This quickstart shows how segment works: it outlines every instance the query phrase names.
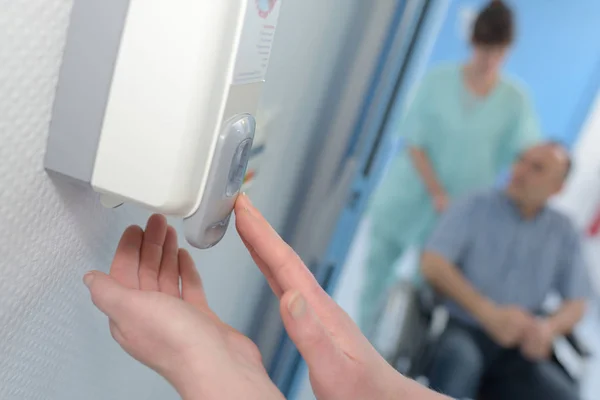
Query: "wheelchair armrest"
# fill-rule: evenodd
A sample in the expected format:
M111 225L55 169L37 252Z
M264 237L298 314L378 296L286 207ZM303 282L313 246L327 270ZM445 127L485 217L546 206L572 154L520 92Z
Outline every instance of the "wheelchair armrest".
M437 342L445 330L449 320L449 313L445 305L442 304L441 298L430 285L425 285L417 291L417 302L420 312L428 323L428 343Z
M431 315L429 326L429 342L437 342L447 328L449 320L449 313L447 308L442 305L437 305L434 309Z
M440 296L437 294L433 288L426 284L418 290L417 294L417 298L419 306L421 312L425 314L429 314L433 313L436 308L440 306L441 302Z
M564 335L556 338L553 347L553 361L559 365L567 374L571 378L573 382L580 382L585 375L590 358L591 353L586 349L583 346L582 342L576 338L576 335Z
M586 345L584 341L582 341L575 333L571 333L564 336L567 342L571 345L573 349L580 357L585 358L591 358L593 354L590 348Z
M414 379L418 379L423 377L432 361L437 347L443 334L448 326L449 316L448 309L442 305L437 305L428 313L426 334L420 350L411 360L410 367L407 371L406 375Z

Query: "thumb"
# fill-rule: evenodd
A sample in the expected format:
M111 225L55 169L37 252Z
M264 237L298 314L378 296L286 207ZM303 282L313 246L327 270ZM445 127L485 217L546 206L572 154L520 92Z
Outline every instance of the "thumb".
M129 303L130 293L131 290L124 287L117 282L111 277L99 271L93 271L86 274L83 279L91 294L92 301L98 309L108 316L112 320L118 322L123 310L123 306Z
M335 374L344 364L344 360L342 352L333 338L325 328L305 298L298 292L295 291L285 292L281 299L280 306L280 311L285 328L292 341L293 341L307 364L312 374L318 376Z

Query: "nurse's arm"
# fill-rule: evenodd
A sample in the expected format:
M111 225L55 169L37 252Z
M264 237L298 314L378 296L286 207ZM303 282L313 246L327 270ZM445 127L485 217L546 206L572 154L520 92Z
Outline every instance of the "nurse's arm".
M426 187L431 196L431 197L446 196L445 190L438 178L426 152L418 147L410 146L409 149L411 159Z

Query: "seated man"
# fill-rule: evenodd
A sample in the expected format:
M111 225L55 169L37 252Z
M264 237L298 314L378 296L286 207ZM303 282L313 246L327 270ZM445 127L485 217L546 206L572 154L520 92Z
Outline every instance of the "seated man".
M483 391L483 399L559 399L570 400L579 398L577 390L560 368L550 361L553 338L571 332L584 313L589 288L577 233L565 216L547 207L547 200L561 190L571 164L567 151L557 143L546 143L530 149L515 163L511 180L506 191L496 190L472 196L453 206L445 215L426 246L421 265L425 278L441 294L446 296L451 321L437 348L429 375L431 387L455 398L477 398ZM563 301L561 309L549 318L540 313L544 301L551 292L561 294Z

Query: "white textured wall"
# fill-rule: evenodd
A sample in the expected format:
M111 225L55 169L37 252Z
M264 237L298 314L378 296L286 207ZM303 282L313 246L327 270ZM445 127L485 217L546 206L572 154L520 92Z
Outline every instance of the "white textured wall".
M93 309L81 280L83 273L92 268L106 270L119 237L126 225L145 222L146 213L128 206L113 211L101 208L91 190L49 178L42 168L47 130L72 0L0 0L0 351L0 400L52 399L63 400L167 400L176 398L174 392L155 374L129 359L110 338L105 318ZM263 167L250 195L275 226L281 225L288 212L290 198L301 174L303 161L322 99L332 75L336 52L343 42L343 35L327 35L330 26L335 26L339 0L324 8L322 0L285 0L263 103L263 113L274 116L266 128L270 131ZM250 261L235 234L231 231L222 244L209 252L193 252L204 278L209 300L219 315L239 328L246 329L249 325L263 280ZM317 38L309 32L325 32Z

